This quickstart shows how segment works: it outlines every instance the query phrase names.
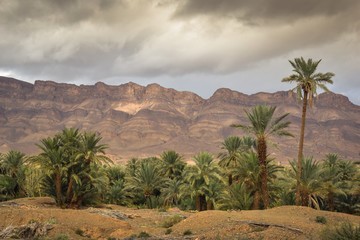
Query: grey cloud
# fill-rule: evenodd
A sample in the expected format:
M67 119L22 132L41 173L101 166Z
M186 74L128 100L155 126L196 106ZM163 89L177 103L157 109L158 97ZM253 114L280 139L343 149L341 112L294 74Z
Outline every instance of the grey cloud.
M342 1L334 0L320 0L316 1L310 0L295 0L291 1L287 0L258 0L254 1L244 0L226 0L222 1L216 0L184 0L179 6L174 16L177 17L187 17L203 15L213 15L217 17L233 17L249 23L255 23L261 20L269 21L274 20L283 20L294 21L303 18L322 15L327 16L333 16L359 7L359 1L355 0L346 0Z

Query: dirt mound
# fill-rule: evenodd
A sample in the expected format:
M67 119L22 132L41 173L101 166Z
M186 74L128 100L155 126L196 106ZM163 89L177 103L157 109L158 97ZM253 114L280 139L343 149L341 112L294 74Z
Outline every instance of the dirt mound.
M164 212L156 210L128 208L114 205L104 205L98 208L86 208L78 210L64 209L57 208L52 198L25 198L11 201L0 204L0 232L10 226L20 226L34 222L51 224L51 228L48 233L48 237L53 238L59 234L63 233L74 239L98 239L117 238L121 239L129 237L134 234L138 235L142 232L146 232L152 236L150 239L185 239L184 233L187 229L190 234L185 237L189 239L275 239L318 239L320 233L326 225L314 221L318 215L326 218L328 227L343 222L360 223L360 217L346 214L315 210L307 207L283 206L267 210L247 211L223 211L185 212L175 208ZM162 226L164 221L174 215L180 215L185 219L173 226L170 234L164 234L167 229Z

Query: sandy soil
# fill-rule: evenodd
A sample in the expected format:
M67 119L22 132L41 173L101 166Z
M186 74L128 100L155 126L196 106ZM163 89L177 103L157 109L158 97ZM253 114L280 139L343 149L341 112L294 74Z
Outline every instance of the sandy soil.
M176 208L163 212L156 210L127 208L114 205L105 205L95 208L86 208L78 210L64 209L57 208L51 198L44 197L40 198L26 198L13 200L8 202L0 203L0 232L9 225L18 226L26 224L31 220L35 220L39 222L52 222L52 228L47 235L52 239L60 233L67 234L72 239L103 239L114 238L123 239L144 231L151 235L151 239L269 239L319 239L319 233L326 227L345 222L360 224L360 217L346 214L315 210L307 207L283 206L267 210L249 211L221 211L187 212L181 211ZM166 228L162 227L163 222L173 215L184 216L184 220L173 226L171 234L165 235ZM327 221L326 225L315 222L316 216L324 216ZM186 230L190 230L192 234L186 236L182 235ZM78 235L79 229L83 231L83 236ZM111 217L102 215L111 215Z

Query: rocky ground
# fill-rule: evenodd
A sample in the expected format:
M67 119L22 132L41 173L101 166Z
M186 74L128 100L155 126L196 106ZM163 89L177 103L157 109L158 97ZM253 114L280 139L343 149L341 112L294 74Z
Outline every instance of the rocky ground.
M61 233L68 235L70 239L128 239L132 236L138 235L142 232L149 233L151 239L271 239L318 239L321 232L325 229L343 222L360 223L360 216L320 211L305 207L287 206L278 207L267 210L249 211L221 211L185 212L175 208L164 211L144 209L129 208L113 205L105 205L94 208L84 208L79 210L65 209L60 209L56 207L53 199L45 197L39 198L24 198L0 203L0 234L20 226L34 227L43 226L38 232L47 232L45 239L54 239ZM180 215L185 219L174 225L170 234L165 234L167 228L163 227L163 222L174 215ZM327 224L315 222L316 216L323 216L327 220ZM184 236L184 232L188 230L191 234ZM2 238L11 239L9 235Z

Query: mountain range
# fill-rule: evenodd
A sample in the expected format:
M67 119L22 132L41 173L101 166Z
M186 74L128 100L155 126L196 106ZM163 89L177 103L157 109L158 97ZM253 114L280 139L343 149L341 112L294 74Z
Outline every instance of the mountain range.
M7 77L0 77L0 153L14 148L27 154L36 154L40 152L34 143L39 143L40 139L51 136L66 127L72 127L99 133L103 138L102 143L109 144L108 154L118 162L124 162L133 157L143 157L156 156L166 150L175 150L187 159L199 152L206 151L216 154L221 151L221 142L230 135L246 136L243 131L230 127L230 124L249 124L243 110L260 104L265 104L278 107L274 115L290 113L287 119L292 122L288 129L296 138L283 137L270 139L280 147L280 150L269 146L269 154L280 163L286 163L297 156L302 104L297 102L295 96L286 91L271 93L258 93L250 95L223 88L219 89L207 100L191 92L179 91L153 84L144 87L131 82L117 86L112 86L99 82L94 85L78 85L37 80L34 84ZM323 93L318 96L313 107L308 109L306 124L304 154L313 156L318 159L322 159L326 153L337 153L340 157L354 161L359 161L360 131L360 106L351 103L347 97L333 93Z

